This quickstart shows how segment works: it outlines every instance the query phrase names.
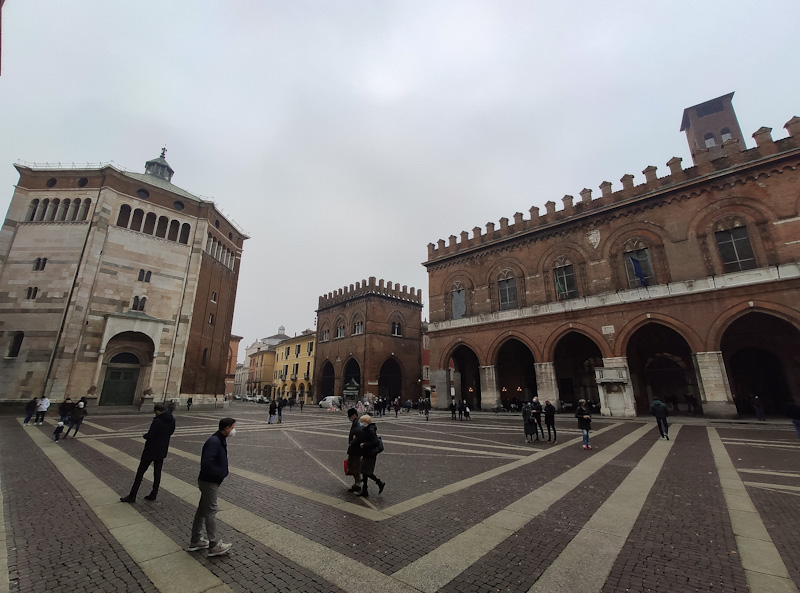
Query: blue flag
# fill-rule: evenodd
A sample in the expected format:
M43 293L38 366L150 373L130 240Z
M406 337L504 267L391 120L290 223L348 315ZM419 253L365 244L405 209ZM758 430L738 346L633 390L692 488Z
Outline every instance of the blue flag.
M631 262L636 276L639 280L642 286L647 286L646 278L639 260L635 258L631 257Z

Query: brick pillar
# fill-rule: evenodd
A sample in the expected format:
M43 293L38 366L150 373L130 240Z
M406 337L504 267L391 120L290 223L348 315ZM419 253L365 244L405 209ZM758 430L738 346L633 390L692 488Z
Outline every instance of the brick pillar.
M698 352L693 354L695 369L697 375L701 404L705 415L723 417L735 417L737 413L734 403L722 354L719 350L708 352Z
M491 410L501 406L501 396L498 387L497 380L496 367L492 365L490 366L483 366L479 367L480 382L481 388L481 410Z
M545 400L549 400L557 410L560 410L560 401L554 362L544 362L542 363L534 363L537 387L537 394L543 405Z
M449 374L447 369L438 369L436 370L431 370L429 374L432 393L435 389L437 395L436 408L448 409L451 397L450 392L450 387Z
M636 417L636 408L633 390L630 380L630 372L627 363L627 357L613 357L611 358L603 358L603 367L595 367L596 380L601 401L601 415L606 416Z

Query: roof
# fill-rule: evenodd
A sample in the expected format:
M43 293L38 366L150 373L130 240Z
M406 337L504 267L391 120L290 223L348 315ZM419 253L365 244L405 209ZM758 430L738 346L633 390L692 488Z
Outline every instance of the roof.
M684 109L680 131L685 131L689 126L689 112L693 110L701 111L702 113L704 107L710 107L715 102L726 99L731 100L735 92L732 92L727 94L704 102Z

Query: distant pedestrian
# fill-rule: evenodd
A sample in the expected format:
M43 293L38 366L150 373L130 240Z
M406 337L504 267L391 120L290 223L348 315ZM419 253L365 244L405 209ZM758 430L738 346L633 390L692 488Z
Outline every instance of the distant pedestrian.
M449 408L451 412L451 418L452 420L456 420L456 411L457 407L456 405L455 398L452 398L450 403Z
M574 414L578 421L578 428L582 431L583 439L583 450L591 450L589 433L591 429L591 414L588 406L586 400L582 399L578 401L578 408Z
M347 412L351 425L348 439L347 458L348 474L354 477L354 483L350 490L352 492L360 492L362 488L361 470L362 452L359 439L362 428L360 422L357 410L351 407Z
M275 418L277 413L277 408L278 410L277 404L274 399L270 401L269 408L269 413L268 424L272 424L275 422Z
M372 479L378 486L378 494L382 493L386 484L385 482L376 477L374 473L377 456L381 448L381 444L377 435L377 426L373 423L370 415L364 415L360 417L361 431L356 439L362 452L361 472L362 476L362 487L361 492L357 495L365 498L368 497L368 479Z
M167 404L167 410L170 414L174 413L174 412L176 405L174 400L170 400Z
M191 397L190 396L187 400L187 411L190 411L190 409L193 403L193 398Z
M59 416L62 423L67 423L72 412L74 410L75 404L71 399L72 398L67 397L59 406Z
M26 404L25 411L26 414L24 419L23 426L28 426L31 418L34 414L36 410L38 403L38 397L34 397Z
M394 402L394 405L395 415L397 419L401 408L401 404L400 399L401 398L397 397Z
M288 400L289 410L291 412L295 403L295 398L293 397Z
M54 441L58 444L61 433L63 432L64 424L63 422L59 421L54 431Z
M303 412L304 404L304 398L299 400L298 404L300 408L301 413Z
M525 442L533 442L533 438L535 434L536 429L531 417L531 403L527 403L522 407L523 431L524 429Z
M655 417L657 422L658 428L662 438L669 440L668 429L669 427L667 417L669 413L667 405L661 401L657 395L653 397L653 401L650 408L651 412Z
M466 401L462 400L458 402L458 418L459 420L463 420L463 415L465 406L465 402Z
M153 486L151 492L144 499L150 501L155 501L158 493L162 473L163 461L167 456L171 437L175 429L175 419L162 402L154 404L154 418L148 431L143 437L146 441L134 481L129 494L125 497L120 498L120 502L134 503L145 473L152 462L153 465Z
M286 398L281 398L279 402L278 401L277 412L278 423L282 423L282 418L284 407L285 407L287 402Z
M74 408L69 420L68 428L64 436L65 440L69 435L70 431L74 428L74 432L73 437L77 436L78 431L87 414L84 402L79 401L76 407Z
M218 536L216 526L217 501L219 487L229 473L227 449L227 438L235 435L235 426L236 420L232 418L222 418L219 422L218 431L206 440L202 450L200 473L198 479L198 485L201 496L193 521L191 541L188 551L208 549L207 555L211 557L226 554L233 544L223 542ZM202 537L204 529L207 537Z
M791 421L795 429L798 438L800 438L800 405L798 405L794 399L790 399L786 406L786 412L788 417Z
M465 403L464 410L465 420L469 421L470 419L471 421L470 413L470 409L468 405L466 404Z
M544 428L543 430L541 415L543 411L543 407L536 395L533 399L531 406L531 416L535 423L534 432L536 437L535 440L539 442L539 432L541 435L541 440L544 440Z
M545 425L547 426L548 438L548 442L551 442L551 428L552 430L552 444L556 444L557 440L557 435L555 425L555 417L556 409L549 400L545 400L544 415Z
M764 408L764 403L762 398L757 395L756 394L753 398L752 402L756 415L758 421L765 421Z

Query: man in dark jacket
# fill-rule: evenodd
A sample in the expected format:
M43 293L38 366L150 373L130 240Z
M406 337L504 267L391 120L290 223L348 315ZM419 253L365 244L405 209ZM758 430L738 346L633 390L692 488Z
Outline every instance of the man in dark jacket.
M654 396L653 401L651 404L651 412L655 417L657 421L659 431L661 435L661 438L665 438L669 441L668 430L668 424L667 420L668 412L668 406L660 400L658 396Z
M360 492L362 487L361 482L361 473L360 469L361 463L361 452L357 438L361 430L360 422L357 410L351 407L348 411L348 418L351 422L348 440L347 459L349 475L352 475L354 479L354 484L349 490L353 492Z
M531 420L535 423L534 430L535 440L539 442L539 432L543 441L544 437L544 432L542 424L541 415L543 411L543 407L537 396L533 398L531 406Z
M175 421L172 415L163 403L155 403L154 408L155 416L147 433L142 436L146 441L134 481L129 494L125 497L120 498L120 502L134 503L145 472L152 462L154 470L153 487L151 493L144 498L149 501L155 501L158 493L163 465L163 461L167 455L171 436L175 429Z
M202 549L208 549L208 556L218 556L228 552L232 544L223 542L217 537L216 528L217 497L219 487L228 474L227 437L235 435L235 420L231 418L222 418L219 422L219 428L204 444L201 456L201 466L198 482L201 496L195 516L192 528L192 540L187 551L194 551ZM207 538L202 537L203 525L207 534Z

